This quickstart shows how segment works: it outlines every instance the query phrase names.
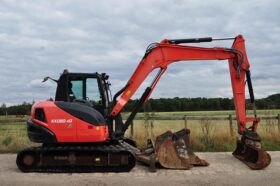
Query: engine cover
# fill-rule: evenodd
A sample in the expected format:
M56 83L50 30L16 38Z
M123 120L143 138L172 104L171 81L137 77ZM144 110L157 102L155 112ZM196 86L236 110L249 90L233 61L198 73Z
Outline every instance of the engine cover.
M105 141L109 138L109 134L108 127L104 118L98 111L93 108L81 103L72 102L52 101L46 101L42 102L38 102L33 105L31 112L31 120L28 124L33 123L33 127L28 127L28 134L31 141L38 142L43 142L41 143L50 142L101 142ZM38 125L38 127L34 127L34 125Z

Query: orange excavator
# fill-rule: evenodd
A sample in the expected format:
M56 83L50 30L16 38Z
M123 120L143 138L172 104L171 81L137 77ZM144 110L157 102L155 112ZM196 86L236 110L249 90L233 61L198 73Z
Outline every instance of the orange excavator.
M117 172L130 171L135 165L136 160L144 162L159 162L164 168L187 169L195 165L209 165L206 161L199 159L191 150L188 137L190 132L187 128L175 133L169 132L159 136L156 141L155 146L150 140L149 149L140 152L137 148L134 140L125 137L125 132L131 124L138 111L149 98L160 78L171 63L192 60L228 60L231 81L239 133L241 137L237 142L237 148L232 154L252 169L262 169L269 165L271 160L270 155L261 148L261 140L256 131L260 120L257 116L248 60L245 48L245 40L239 35L234 38L212 39L211 37L203 38L164 40L159 43L153 43L148 46L144 56L125 86L115 94L111 102L110 97L110 84L108 80L109 76L104 73L71 73L65 70L57 81L47 76L44 81L51 79L57 83L55 100L42 101L34 104L31 111L31 118L27 123L28 135L31 141L41 143L43 146L25 149L19 152L17 158L18 168L24 172L106 172L110 171ZM158 68L157 75L134 106L127 120L123 122L121 115L123 108L151 72ZM211 48L183 45L189 43L208 42L228 39L234 39L232 48L215 47ZM247 81L250 98L254 111L254 116L246 117L245 94L245 87ZM252 123L248 128L247 123Z

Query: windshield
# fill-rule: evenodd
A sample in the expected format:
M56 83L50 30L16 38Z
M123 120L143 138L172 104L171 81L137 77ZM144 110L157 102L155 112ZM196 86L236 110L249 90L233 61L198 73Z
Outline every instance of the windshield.
M102 97L100 93L99 88L98 82L96 78L80 78L80 79L76 77L75 79L71 80L70 81L68 86L69 88L69 97L73 99L71 100L78 99L83 99L91 102L95 104L102 104Z

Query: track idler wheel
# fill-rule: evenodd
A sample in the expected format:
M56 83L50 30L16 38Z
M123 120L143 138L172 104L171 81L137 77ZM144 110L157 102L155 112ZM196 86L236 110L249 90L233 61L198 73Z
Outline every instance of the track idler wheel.
M39 155L36 153L35 152L21 151L17 156L16 163L19 169L23 172L28 172L32 169L37 167L40 161Z
M257 170L262 169L268 166L271 162L271 157L267 152L262 149L261 144L261 140L258 134L255 132L248 130L246 130L243 135L241 139L242 140L237 140L237 145L235 151L233 152L233 156L240 160L244 163L250 168L254 170Z

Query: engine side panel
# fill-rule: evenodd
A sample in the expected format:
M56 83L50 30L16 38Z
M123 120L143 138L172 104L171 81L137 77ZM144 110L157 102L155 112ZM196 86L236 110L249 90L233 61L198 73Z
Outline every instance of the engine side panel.
M109 137L108 126L105 124L101 125L100 123L97 124L89 123L68 113L60 108L52 101L46 101L42 102L38 102L33 105L31 113L31 117L33 122L46 128L51 131L55 135L57 142L101 142L106 141ZM44 117L38 117L38 114L34 114L40 109L43 110ZM73 105L74 107L78 105Z

